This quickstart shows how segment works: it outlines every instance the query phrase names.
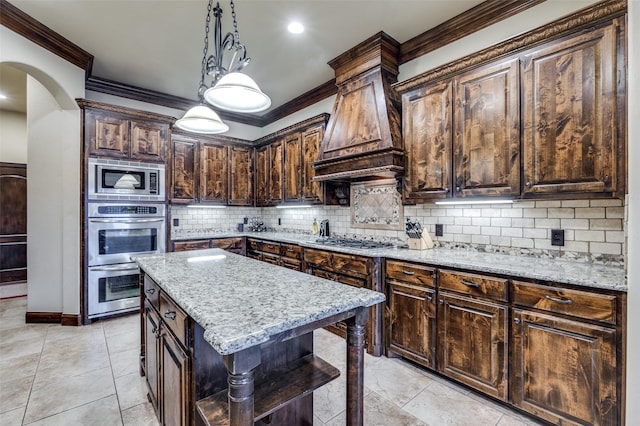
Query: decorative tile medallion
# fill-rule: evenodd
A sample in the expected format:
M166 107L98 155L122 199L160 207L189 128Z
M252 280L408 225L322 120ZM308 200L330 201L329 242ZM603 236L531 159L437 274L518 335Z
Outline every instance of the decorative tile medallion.
M352 184L351 189L351 226L357 228L383 229L394 230L402 230L404 221L401 195L397 188L397 181L394 179L385 179L377 181Z

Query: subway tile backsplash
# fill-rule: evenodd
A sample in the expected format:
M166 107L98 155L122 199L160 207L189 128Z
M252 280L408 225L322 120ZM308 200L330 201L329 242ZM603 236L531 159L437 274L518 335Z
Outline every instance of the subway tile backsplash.
M623 264L625 251L625 232L627 220L623 200L608 200L518 201L511 205L477 205L438 206L434 204L424 204L404 207L404 218L418 219L426 228L438 246L544 257L562 257L578 261L614 264ZM249 208L231 207L224 209L193 209L177 206L171 206L171 219L178 218L181 225L172 228L172 235L195 235L199 232L226 231L235 230L243 218L261 216L267 227L276 231L310 233L314 217L318 222L328 218L332 235L393 241L399 244L406 244L407 238L403 231L355 228L351 227L351 212L349 207L321 206L303 209ZM551 246L551 229L565 229L565 245L561 247ZM444 233L442 237L435 237L435 224L444 224Z

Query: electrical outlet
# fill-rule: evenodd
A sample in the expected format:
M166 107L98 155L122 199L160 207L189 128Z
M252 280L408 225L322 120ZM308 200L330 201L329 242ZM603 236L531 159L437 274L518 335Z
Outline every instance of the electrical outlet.
M178 218L174 218L173 221L173 225L174 227L178 227L179 225L179 220Z
M552 229L551 232L551 245L554 246L564 246L564 230L562 229Z
M435 236L443 236L443 224L436 224L435 227Z
M280 227L281 223L281 218L278 218L278 224Z
M246 224L248 224L248 217L244 217L243 219L243 223Z

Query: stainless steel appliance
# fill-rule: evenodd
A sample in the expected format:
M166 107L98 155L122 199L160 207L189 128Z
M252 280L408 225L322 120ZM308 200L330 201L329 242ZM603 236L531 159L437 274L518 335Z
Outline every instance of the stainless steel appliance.
M88 161L88 200L119 200L126 199L144 201L165 201L165 166L161 164L120 161L91 158Z
M349 238L331 237L321 238L315 240L316 243L324 245L342 247L361 249L393 248L394 244L390 242L383 242L371 240L362 240Z
M133 310L139 308L139 270L136 264L130 260L131 255L161 253L166 251L166 239L165 206L161 204L140 204L134 205L126 204L88 203L88 235L87 242L88 268L88 318L94 318L105 315Z
M321 221L319 231L319 236L322 237L328 237L330 236L329 225L329 221L325 219Z

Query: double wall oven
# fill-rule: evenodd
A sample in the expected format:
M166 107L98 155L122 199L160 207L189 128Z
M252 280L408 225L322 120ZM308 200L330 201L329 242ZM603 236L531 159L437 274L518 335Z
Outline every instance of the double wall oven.
M162 165L136 163L90 159L88 171L87 236L86 250L87 256L87 297L86 312L89 319L137 310L140 306L139 289L139 267L131 259L132 255L161 253L166 251L166 212L164 190L164 169Z

